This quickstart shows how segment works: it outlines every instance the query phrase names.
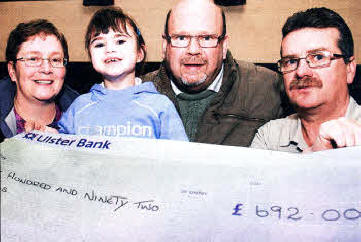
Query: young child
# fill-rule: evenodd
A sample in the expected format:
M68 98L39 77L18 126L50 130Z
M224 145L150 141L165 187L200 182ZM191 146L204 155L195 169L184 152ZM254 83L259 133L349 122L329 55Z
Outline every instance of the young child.
M152 82L144 82L135 76L136 66L143 63L146 55L144 39L134 21L119 8L106 8L97 11L90 21L85 38L85 44L94 69L103 76L103 83L94 85L89 93L82 95L75 100L59 121L60 133L89 135L112 136L120 136L163 139L188 140L181 120L172 102L165 96L158 93Z

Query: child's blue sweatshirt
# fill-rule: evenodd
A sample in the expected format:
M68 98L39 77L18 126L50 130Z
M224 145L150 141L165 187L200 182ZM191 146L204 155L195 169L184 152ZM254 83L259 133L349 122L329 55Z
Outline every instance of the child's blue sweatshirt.
M103 87L103 85L95 84L91 89L89 93L79 96L62 116L61 120L59 121L60 133L83 135L118 136L162 139L183 140L188 141L183 124L172 102L165 96L158 93L155 88L152 82L147 82L121 90L110 90Z

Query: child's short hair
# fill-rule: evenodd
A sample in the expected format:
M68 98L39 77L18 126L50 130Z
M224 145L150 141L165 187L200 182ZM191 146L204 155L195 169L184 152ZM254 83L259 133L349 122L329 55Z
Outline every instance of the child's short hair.
M89 23L85 37L85 47L90 57L89 45L92 37L97 34L102 33L106 34L111 29L118 32L124 32L129 35L128 30L127 32L126 24L129 24L133 29L136 35L137 43L138 50L142 50L144 52L144 56L143 60L136 65L136 71L137 73L142 70L146 57L145 41L141 33L134 20L128 15L123 12L121 8L115 7L111 7L107 8L103 8L95 12Z

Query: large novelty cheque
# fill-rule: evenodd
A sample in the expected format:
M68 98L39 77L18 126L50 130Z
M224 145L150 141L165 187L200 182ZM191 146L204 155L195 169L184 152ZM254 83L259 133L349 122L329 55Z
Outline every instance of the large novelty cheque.
M34 132L19 135L0 144L1 152L1 241L217 241L361 241L361 146L302 155L244 148L160 140L126 139L105 138L86 136L54 135Z

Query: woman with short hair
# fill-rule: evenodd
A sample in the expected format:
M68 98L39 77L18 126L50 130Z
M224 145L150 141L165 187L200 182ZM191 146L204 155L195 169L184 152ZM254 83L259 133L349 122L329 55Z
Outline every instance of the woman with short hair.
M25 130L25 122L33 122L56 128L56 123L72 102L79 94L67 86L63 85L66 72L66 65L69 59L67 43L63 34L59 32L53 24L44 19L39 19L20 24L10 33L7 44L6 51L6 59L9 76L0 81L0 143L5 138L9 138Z

